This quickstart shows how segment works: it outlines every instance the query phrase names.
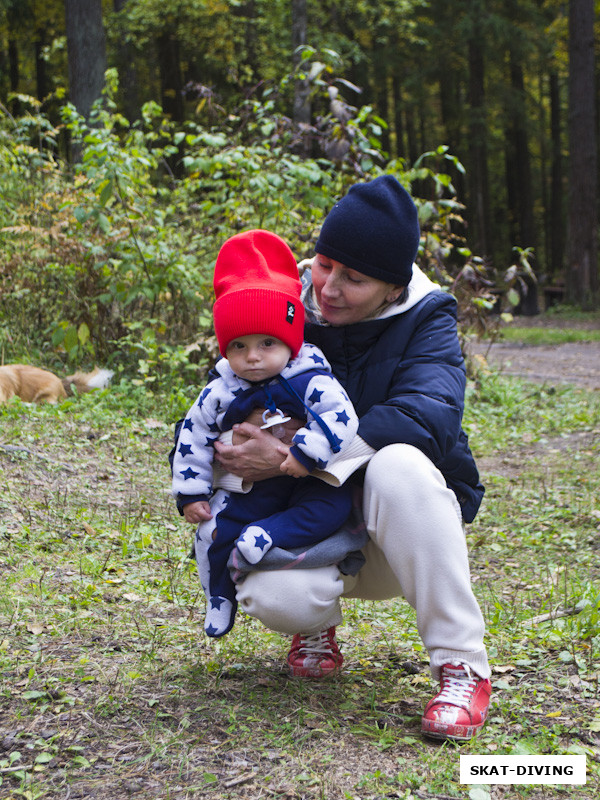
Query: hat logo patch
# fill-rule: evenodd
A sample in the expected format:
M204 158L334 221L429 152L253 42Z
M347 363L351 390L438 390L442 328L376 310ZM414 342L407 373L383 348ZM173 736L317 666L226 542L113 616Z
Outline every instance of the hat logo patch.
M294 319L295 313L295 307L293 303L289 301L287 303L287 308L286 321L291 324L292 324Z

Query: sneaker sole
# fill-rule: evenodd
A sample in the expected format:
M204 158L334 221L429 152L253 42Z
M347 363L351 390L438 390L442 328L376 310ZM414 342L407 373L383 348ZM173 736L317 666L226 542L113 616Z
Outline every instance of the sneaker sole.
M306 668L308 669L289 667L289 673L291 678L328 678L336 676L341 672L341 668L337 667L333 669L325 671L321 670Z
M450 729L445 730L438 728L430 728L423 722L420 733L428 738L439 740L468 741L474 737L483 728L484 722L479 725L466 727L461 727L453 733Z

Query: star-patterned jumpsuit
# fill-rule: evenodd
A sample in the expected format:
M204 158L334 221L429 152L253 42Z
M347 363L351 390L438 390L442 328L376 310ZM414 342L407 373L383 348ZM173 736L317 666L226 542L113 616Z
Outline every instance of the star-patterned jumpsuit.
M173 493L180 507L190 502L209 499L212 489L213 446L220 433L245 420L255 408L265 408L272 413L276 407L284 414L306 422L293 437L291 453L310 470L314 468L324 469L331 457L349 445L358 428L357 415L343 388L333 376L328 363L319 348L304 343L298 356L290 361L280 375L265 382L253 384L235 375L225 358L215 365L218 376L207 385L187 414L180 432L173 460ZM227 600L232 604L230 624L219 631L206 628L208 635L222 635L232 627L236 606L236 589L226 565L232 549L247 528L258 529L252 545L258 550L279 546L287 549L310 546L328 537L342 525L350 513L352 501L351 486L334 487L310 475L301 479L284 475L254 483L248 494L231 493L216 517L216 537L208 551L210 585L204 588L211 609Z

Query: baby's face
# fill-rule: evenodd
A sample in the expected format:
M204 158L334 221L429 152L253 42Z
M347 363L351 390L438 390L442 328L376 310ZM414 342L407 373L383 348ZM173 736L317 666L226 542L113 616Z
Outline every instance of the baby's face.
M240 337L231 341L227 348L226 356L233 371L237 376L251 382L260 382L278 375L288 363L291 357L291 349L281 341L274 337L261 334L253 334Z

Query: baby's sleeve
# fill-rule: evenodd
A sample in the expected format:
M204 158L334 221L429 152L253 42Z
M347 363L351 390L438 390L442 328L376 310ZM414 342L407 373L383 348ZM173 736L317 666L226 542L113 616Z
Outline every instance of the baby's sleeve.
M304 403L307 409L307 423L294 436L290 451L294 457L310 470L315 468L324 470L333 456L347 449L358 431L358 417L350 400L344 389L331 373L317 373L308 383L305 390Z

